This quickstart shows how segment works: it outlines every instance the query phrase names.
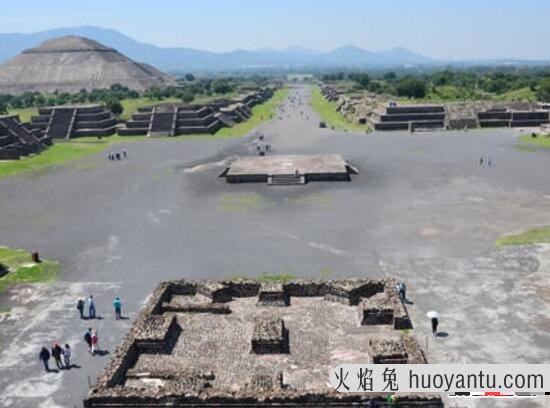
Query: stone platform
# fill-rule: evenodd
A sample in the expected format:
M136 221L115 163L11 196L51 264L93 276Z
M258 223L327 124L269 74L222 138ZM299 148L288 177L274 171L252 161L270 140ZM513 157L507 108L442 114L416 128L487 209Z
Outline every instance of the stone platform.
M228 183L264 182L273 185L304 184L311 181L351 181L351 175L359 172L338 154L326 154L324 155L282 155L238 157L222 174Z
M384 303L394 314L408 320L408 315L396 292L394 280L352 279L354 280L310 281L296 280L276 285L275 289L291 299L287 307L274 307L258 302L259 296L266 291L266 285L255 281L171 281L161 283L150 298L84 403L85 408L138 406L217 407L243 406L254 407L339 406L365 406L369 401L384 402L384 394L353 395L337 393L328 383L331 369L343 363L426 363L425 355L413 334L402 334L401 326L372 321L366 327L363 323L363 301L373 297L384 299ZM443 407L441 400L438 396L407 395L400 399L400 407ZM224 313L217 312L220 304L203 294L206 288L224 292ZM327 295L337 288L339 297L354 299L345 301ZM196 305L184 309L177 305Z

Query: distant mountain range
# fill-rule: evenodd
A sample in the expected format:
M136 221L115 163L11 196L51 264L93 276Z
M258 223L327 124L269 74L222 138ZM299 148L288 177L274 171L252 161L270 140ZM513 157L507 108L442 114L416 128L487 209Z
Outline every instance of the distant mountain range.
M88 37L117 50L138 62L145 62L165 71L173 72L220 71L238 70L254 68L310 68L395 67L411 65L445 65L449 62L434 59L400 48L377 52L368 51L354 46L346 46L327 52L312 50L299 47L292 47L281 50L266 48L254 50L237 50L229 52L215 52L179 47L165 48L137 41L115 30L89 26L62 28L28 34L0 34L0 64L27 49L33 47L46 40L62 36L73 35ZM517 61L491 61L495 64L522 63ZM467 65L472 63L455 61L454 64Z

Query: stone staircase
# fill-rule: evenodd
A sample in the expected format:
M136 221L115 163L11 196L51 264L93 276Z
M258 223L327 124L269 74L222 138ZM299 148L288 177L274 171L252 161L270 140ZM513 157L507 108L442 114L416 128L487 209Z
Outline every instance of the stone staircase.
M306 183L305 177L304 175L288 174L279 174L275 175L268 175L268 185L276 186L289 185L302 185Z
M52 114L50 120L50 122L47 128L46 133L47 136L53 139L58 138L69 139L71 135L72 126L73 122L73 117L75 113L75 109L69 108L56 108Z
M174 122L177 115L177 109L174 108L168 111L158 111L154 108L151 122L151 126L149 132L149 136L153 137L156 136L174 136Z

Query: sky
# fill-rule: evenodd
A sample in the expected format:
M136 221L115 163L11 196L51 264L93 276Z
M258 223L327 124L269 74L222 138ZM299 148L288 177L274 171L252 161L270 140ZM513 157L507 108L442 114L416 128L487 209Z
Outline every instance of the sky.
M7 33L19 32L26 33L56 28L89 25L115 29L137 40L161 46L177 46L216 51L227 51L236 49L281 48L296 46L321 50L331 50L348 44L374 51L402 47L430 57L453 60L499 58L550 59L550 0L252 0L95 0L91 1L69 0L0 0L0 32Z

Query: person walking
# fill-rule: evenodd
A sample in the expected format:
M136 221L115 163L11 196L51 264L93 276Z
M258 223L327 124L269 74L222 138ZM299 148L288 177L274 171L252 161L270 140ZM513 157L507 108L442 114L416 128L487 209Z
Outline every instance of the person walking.
M93 295L89 295L87 302L88 302L88 313L89 319L93 319L96 317L96 313L95 302L93 298Z
M63 355L64 363L66 368L70 368L71 363L71 359L72 353L70 346L66 343L64 346L63 351Z
M490 155L487 159L487 166L490 167L491 167L492 163Z
M63 350L59 345L58 343L54 343L51 350L51 354L55 361L58 369L62 369L63 367L62 360Z
M50 353L47 348L43 346L39 354L39 360L43 363L45 371L47 372L51 371L49 369L49 360L51 356Z
M121 311L122 303L119 297L118 296L114 299L113 304L115 315L116 320L119 320L121 317Z
M88 329L84 336L84 339L87 344L89 353L92 353L92 330L93 329L89 328Z
M432 332L435 336L437 333L438 321L438 317L432 317L431 321L432 325Z
M397 281L395 285L395 290L399 296L399 299L403 300L401 285L401 282L399 281Z
M124 158L127 158L127 150L125 149L123 149L122 152Z
M80 316L80 319L84 319L84 315L83 310L84 312L85 303L83 299L78 299L76 308L79 312Z
M483 166L484 160L482 156L479 161L479 165L482 166Z
M93 357L98 349L99 351L99 346L98 341L99 343L99 338L96 330L93 330L91 334L91 353Z
M403 302L406 302L406 286L404 282L401 282L401 289L400 296Z

